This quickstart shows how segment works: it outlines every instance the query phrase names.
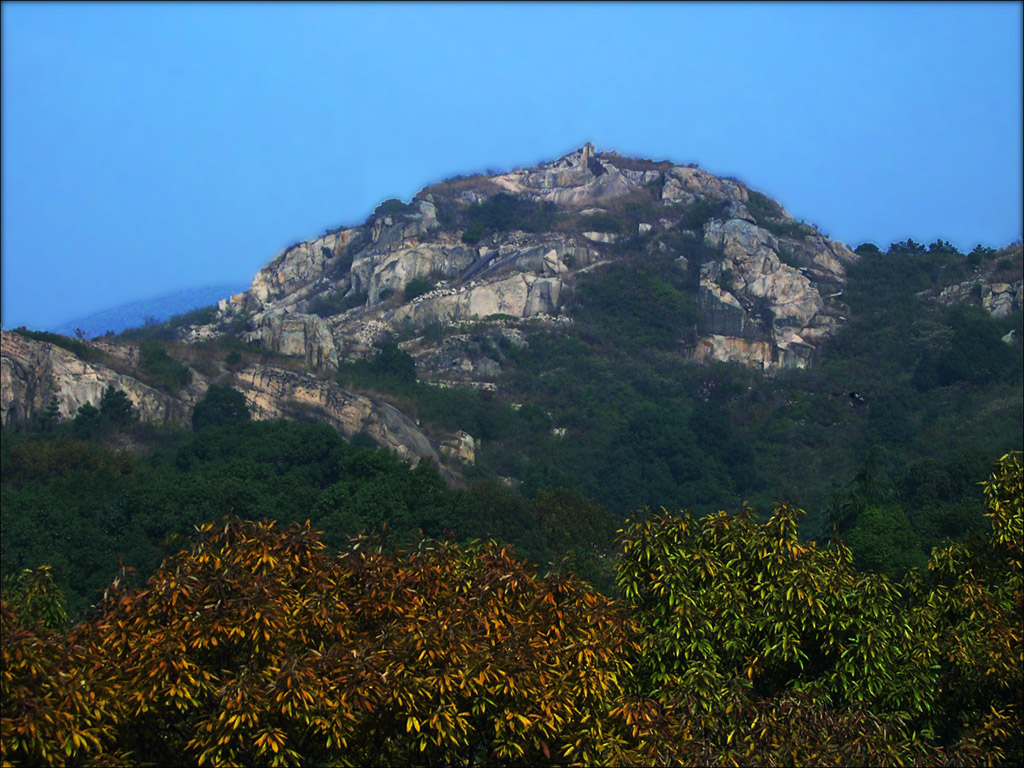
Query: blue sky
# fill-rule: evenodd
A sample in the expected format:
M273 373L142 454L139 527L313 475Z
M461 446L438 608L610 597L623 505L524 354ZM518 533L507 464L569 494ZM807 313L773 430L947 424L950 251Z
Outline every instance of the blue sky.
M699 165L712 172L736 177L779 200L791 214L850 244L944 237L965 250L979 242L1000 247L1022 232L1022 3L633 3L505 4L251 3L2 3L2 324L45 328L120 304L214 283L245 283L282 248L336 226L361 222L383 198L409 198L424 186L455 174L520 167L559 157L590 140L601 150Z

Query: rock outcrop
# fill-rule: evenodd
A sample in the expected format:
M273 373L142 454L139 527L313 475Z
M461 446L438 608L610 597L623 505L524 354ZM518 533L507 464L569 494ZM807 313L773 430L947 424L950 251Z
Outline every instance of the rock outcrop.
M92 346L104 362L84 360L72 352L51 343L35 340L14 332L3 331L0 359L0 415L4 426L27 423L45 411L55 397L61 419L74 418L79 407L87 403L97 406L107 386L125 391L142 421L190 425L192 411L208 390L209 381L193 368L192 384L171 394L147 385L132 374L139 358L135 345L93 341ZM254 419L310 418L330 424L347 438L366 433L381 445L414 465L424 458L438 463L444 475L457 480L461 464L473 460L473 439L465 434L439 436L442 443L456 448L443 450L409 418L386 402L347 392L332 382L319 379L313 374L288 370L270 365L253 364L234 371L217 382L243 392Z
M1024 306L1024 282L1018 280L1014 283L988 282L983 275L973 280L963 282L944 288L937 296L939 303L945 305L964 303L978 303L994 317L999 318L1008 316Z
M317 378L311 374L286 370L263 365L253 365L237 371L231 384L245 395L251 413L255 419L304 418L330 424L348 439L360 433L371 435L378 443L414 465L424 458L441 463L441 457L433 442L407 417L391 405L348 392L334 384Z
M969 304L979 306L996 318L1006 317L1024 307L1024 281L1021 277L1024 260L1024 247L1019 240L997 252L990 252L973 263L974 273L970 278L919 293L918 298L937 301L941 305Z
M207 384L200 378L194 378L193 385L176 397L151 387L135 378L103 364L83 360L71 352L56 345L31 339L14 332L3 331L0 335L0 414L4 426L27 422L47 408L52 399L56 398L61 419L74 418L80 406L87 403L97 406L105 390L110 386L125 391L142 420L189 424L193 406L205 393Z
M492 181L506 191L565 206L576 206L585 205L625 195L639 187L657 182L662 176L658 169L636 170L616 166L614 156L599 156L590 142L580 149L550 164L543 165L538 168L515 171L495 177Z
M456 357L445 337L458 337L466 325L497 317L526 322L536 318L570 318L573 290L580 278L625 255L672 253L680 264L692 270L702 315L688 352L699 360L730 359L768 370L809 364L844 312L841 300L846 267L858 258L844 246L826 239L812 226L795 222L780 206L734 180L721 178L697 168L599 153L590 143L554 162L497 175L457 179L426 188L408 205L392 204L360 226L335 230L285 250L257 274L249 291L221 304L221 321L245 322L245 339L277 352L301 357L312 370L328 370L344 360L368 356L381 339L396 335L407 340L431 331L436 343L415 345L423 373L451 383L493 378L494 366L466 354L458 367L437 365L438 359ZM680 232L704 241L705 258L697 259L680 251ZM209 329L192 329L194 338L216 333Z
M778 367L804 367L809 364L818 345L833 332L838 322L836 308L829 306L828 295L819 290L818 283L841 284L845 264L852 260L842 248L824 241L816 248L803 245L807 252L798 257L771 233L744 219L734 218L726 221L712 220L705 226L704 243L721 253L721 257L704 263L700 273L701 335L698 344L698 359L734 360L756 365L768 370ZM789 263L781 261L780 252L786 253Z

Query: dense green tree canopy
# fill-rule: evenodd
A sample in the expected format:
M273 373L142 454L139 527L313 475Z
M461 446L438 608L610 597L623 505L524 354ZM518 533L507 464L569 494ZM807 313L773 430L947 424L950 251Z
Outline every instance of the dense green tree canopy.
M234 424L249 420L251 416L244 396L236 390L214 384L209 387L205 396L195 407L192 417L192 425L194 430L198 431L208 426L221 426Z
M2 592L0 745L4 765L67 764L428 765L851 764L1020 765L1024 724L1021 607L1024 590L1024 474L1019 453L1002 457L984 488L990 532L983 540L940 547L904 590L882 575L860 573L841 541L822 547L797 540L798 508L779 503L766 523L758 523L748 510L696 519L691 513L642 515L620 531L619 602L556 572L542 577L494 541L461 546L427 539L395 552L373 538L356 537L336 556L306 522L283 527L229 517L199 526L190 542L137 587L119 574L89 618L66 627L48 569L23 573ZM581 500L561 492L545 496L544 517L558 517L571 508L589 520Z

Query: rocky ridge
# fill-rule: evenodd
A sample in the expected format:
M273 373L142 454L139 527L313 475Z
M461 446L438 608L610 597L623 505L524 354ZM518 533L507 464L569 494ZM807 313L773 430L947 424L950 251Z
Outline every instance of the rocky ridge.
M189 425L192 411L207 391L212 378L193 367L191 384L171 394L148 385L132 374L139 358L137 346L97 341L87 343L103 355L103 362L88 361L52 343L32 339L15 332L3 331L0 335L0 415L3 425L24 424L45 411L52 399L56 398L61 419L71 419L86 402L96 406L108 385L125 392L142 421ZM386 402L349 392L310 373L257 363L233 371L219 370L216 382L242 391L254 419L309 418L330 424L347 438L363 433L414 465L424 458L436 462L447 477L458 478L461 464L473 461L473 444L460 435L446 435L437 440L427 436L416 423Z
M80 406L89 403L96 407L108 386L125 391L142 421L188 424L195 404L205 393L208 385L201 377L195 378L189 387L173 396L148 385L133 376L114 369L111 365L83 360L72 352L50 343L31 339L14 332L2 331L0 337L0 416L4 426L28 421L45 410L55 397L61 419L73 418ZM111 349L122 362L132 363L131 350ZM96 346L104 351L115 345Z
M936 300L940 305L965 304L977 304L996 318L1006 317L1024 307L1024 281L1007 277L1007 273L1013 273L1013 268L1000 269L997 265L979 270L971 279L947 286L938 291L927 291L921 294L921 298ZM1008 263L1018 262L1018 267L1014 276L1019 276L1019 264L1022 254L1022 247L1019 243L1002 250L1004 261Z
M407 205L393 205L359 226L336 230L284 250L256 275L248 291L221 302L219 322L244 320L247 340L274 351L302 357L312 370L326 370L344 360L367 356L384 337L398 336L417 359L421 377L444 383L484 383L500 372L500 362L457 350L459 331L468 324L501 320L501 329L570 321L573 290L581 277L618 259L667 252L692 274L702 316L691 339L680 339L680 353L700 360L731 359L768 371L810 365L820 344L837 328L845 311L841 299L846 266L859 258L843 245L826 239L812 226L795 222L780 206L735 180L719 178L698 168L626 158L613 153L599 153L589 144L552 163L496 175L458 179L425 188ZM501 207L515 209L522 219L474 232L481 211L502 214ZM217 334L216 325L190 329L191 340ZM528 219L538 210L547 212L543 227ZM420 289L406 299L410 285Z
M213 324L183 328L174 356L192 367L192 383L172 393L150 385L140 372L138 344L97 339L87 343L98 353L83 359L64 347L4 331L0 364L0 418L5 425L31 421L56 397L60 416L71 419L83 403L97 404L106 386L125 390L143 420L189 424L193 408L213 382L242 391L255 418L306 418L328 423L348 438L363 433L412 463L428 458L453 480L474 460L480 442L467 433L430 434L383 399L350 393L333 382L331 371L344 361L369 356L383 339L394 338L415 358L417 378L437 385L496 389L513 351L529 346L532 332L572 327L577 288L614 264L638 265L651 258L684 276L698 314L692 329L675 340L678 355L700 361L733 360L769 373L812 365L821 346L846 319L843 297L846 269L860 257L807 224L793 220L780 205L740 183L697 168L599 153L590 144L554 162L500 174L452 179L423 189L409 204L388 200L362 225L336 229L285 249L256 274L248 290L221 301ZM921 295L941 303L978 303L998 318L1021 308L1020 249L1011 254L1017 266L981 270L971 280ZM240 364L202 364L202 354L189 355L190 344L238 334L256 350Z

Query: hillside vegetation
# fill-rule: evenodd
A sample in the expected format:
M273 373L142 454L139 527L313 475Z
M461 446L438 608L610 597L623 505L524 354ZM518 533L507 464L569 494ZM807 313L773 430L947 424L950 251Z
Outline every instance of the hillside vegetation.
M868 253L849 272L846 290L852 318L824 348L818 367L765 376L737 363L696 364L679 356L672 340L687 328L690 298L677 272L655 260L615 264L580 281L571 327L530 333L528 347L497 343L481 327L477 342L506 367L496 394L435 388L415 380L415 361L392 343L368 361L343 364L337 378L346 387L388 395L403 409L442 430L463 430L483 440L470 476L511 478L528 497L549 486L573 487L621 517L638 507L691 508L706 513L747 501L764 510L780 497L798 502L810 512L802 527L806 539L827 535L835 523L845 532L854 524L854 514L838 510L861 484L870 458L872 491L896 516L926 514L933 519L911 527L917 563L946 535L961 535L978 522L963 519L962 502L975 500L987 457L1022 448L1022 312L996 319L974 304L941 305L918 295L974 274L971 257L956 253L902 253L896 243L889 253ZM914 494L926 475L945 489L924 502ZM986 256L992 266L1009 258L1004 254Z
M584 582L557 572L541 575L496 542L456 544L424 539L396 550L377 537L356 537L335 553L307 523L248 522L235 516L198 526L192 538L137 587L122 573L86 619L68 625L48 567L25 572L4 591L2 606L2 747L4 764L419 765L851 764L1020 765L1021 739L1022 466L1019 454L1001 458L984 487L990 531L974 543L956 542L937 549L905 587L856 570L845 545L800 545L797 536L798 509L779 503L764 524L748 514L640 516L619 531L618 600L602 596Z

